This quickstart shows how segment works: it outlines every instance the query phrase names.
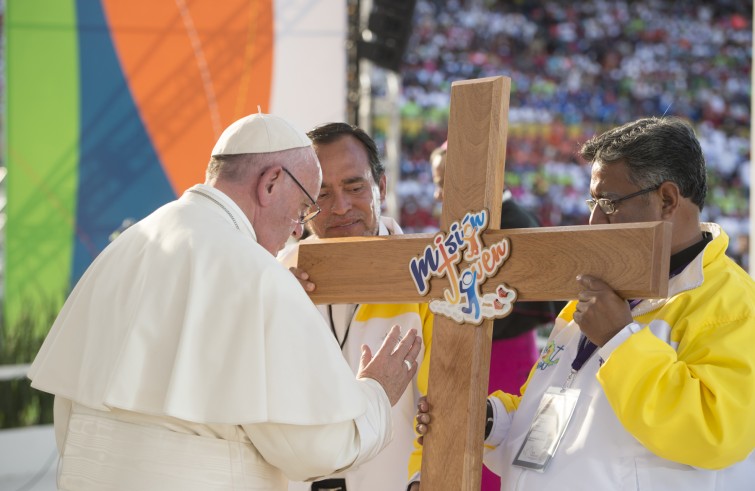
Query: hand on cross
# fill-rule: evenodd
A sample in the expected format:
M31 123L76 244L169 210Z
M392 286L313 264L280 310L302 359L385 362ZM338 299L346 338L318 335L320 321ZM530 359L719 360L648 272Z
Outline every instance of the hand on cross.
M309 280L309 274L302 269L295 267L290 267L289 270L297 279L306 292L313 292L315 289L315 284Z
M430 423L429 404L426 396L421 396L418 401L417 406L418 411L416 415L416 419L417 423L415 428L417 433L420 435L416 441L421 445L423 444L423 436L428 432Z
M598 346L602 346L606 343L623 328L632 322L632 318L628 302L622 298L605 282L597 278L587 275L578 275L577 280L583 288L578 297L578 303L573 317L582 331L589 340Z

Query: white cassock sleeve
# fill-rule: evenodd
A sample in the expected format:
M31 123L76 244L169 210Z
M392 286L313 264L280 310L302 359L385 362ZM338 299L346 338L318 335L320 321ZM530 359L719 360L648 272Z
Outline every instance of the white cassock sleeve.
M336 473L350 467L354 468L378 454L392 439L391 405L383 389L375 380L365 378L359 380L359 385L369 402L366 412L354 420L326 425L312 425L308 426L284 424L264 423L242 425L254 445L267 462L283 471L287 478L294 481L302 481L313 480Z

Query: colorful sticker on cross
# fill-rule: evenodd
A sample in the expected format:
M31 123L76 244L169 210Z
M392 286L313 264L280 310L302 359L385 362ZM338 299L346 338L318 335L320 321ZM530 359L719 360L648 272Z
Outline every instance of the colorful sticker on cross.
M428 245L420 256L411 259L409 265L411 275L418 292L422 295L429 293L431 277L448 277L450 288L443 291L443 300L432 300L429 305L432 312L448 317L457 322L478 325L485 319L504 317L510 313L518 293L504 283L497 285L495 292L481 295L480 288L486 279L494 275L510 255L510 244L508 239L504 238L488 247L484 247L481 240L481 234L487 228L489 220L488 211L484 209L478 212L469 212L458 222L452 223L447 234L440 232L434 238L432 244ZM459 264L463 258L468 266L459 272Z

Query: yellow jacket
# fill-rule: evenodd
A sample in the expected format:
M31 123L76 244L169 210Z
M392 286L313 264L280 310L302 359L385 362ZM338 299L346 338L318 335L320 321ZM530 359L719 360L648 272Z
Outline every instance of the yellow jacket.
M561 313L539 362L533 369L520 397L498 392L491 396L497 418L487 443L486 464L502 475L503 489L545 489L543 484L558 482L562 489L578 489L586 485L585 476L590 476L590 487L597 489L642 489L667 483L675 489L750 489L755 475L755 335L755 281L725 255L729 237L715 224L703 224L702 229L713 234L713 240L681 273L670 280L668 298L641 301L632 311L633 321L603 347L579 371L572 386L582 391L573 417L548 468L542 474L510 466L522 443L543 393L550 386L561 386L567 378L581 332L572 318L576 303L570 302Z

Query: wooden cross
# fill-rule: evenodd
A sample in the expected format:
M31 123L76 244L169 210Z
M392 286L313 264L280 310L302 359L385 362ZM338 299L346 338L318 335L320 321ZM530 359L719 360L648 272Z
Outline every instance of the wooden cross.
M501 281L518 291L518 300L530 301L575 299L579 290L575 277L582 273L601 277L625 298L661 298L667 295L671 234L671 224L666 222L499 230L508 122L510 79L505 76L452 83L448 144L441 226L443 231L470 211L489 210L489 229L482 235L485 245L509 237L511 254L499 271L482 286L482 293L491 292ZM431 430L424 438L421 486L424 490L475 491L480 489L482 453L492 331L492 320L484 321L480 326L462 325L436 314L434 321L428 395L433 421ZM315 303L415 303L440 298L447 285L446 278L434 278L426 297L418 293L409 271L409 261L420 254L433 238L433 233L320 240L301 242L297 265L307 271L318 288L310 296Z

